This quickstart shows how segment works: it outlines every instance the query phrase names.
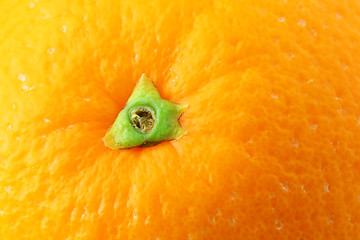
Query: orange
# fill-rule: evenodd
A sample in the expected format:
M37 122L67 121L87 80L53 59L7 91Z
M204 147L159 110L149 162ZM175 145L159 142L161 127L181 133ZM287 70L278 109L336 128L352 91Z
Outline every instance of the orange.
M207 239L360 239L360 2L355 0L301 0L252 0L176 1L114 0L54 1L36 0L22 1L2 0L0 4L0 103L0 239ZM189 107L179 121L188 134L177 140L164 142L152 147L112 150L106 147L101 140L126 102L142 72L153 80L163 98Z

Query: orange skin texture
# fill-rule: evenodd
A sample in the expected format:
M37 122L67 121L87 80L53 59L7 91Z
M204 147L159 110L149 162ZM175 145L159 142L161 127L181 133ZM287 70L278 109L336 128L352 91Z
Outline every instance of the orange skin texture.
M85 1L56 0L18 1L0 0L0 103L0 239L277 239L360 239L360 2L355 0L305 0L301 1L259 0L170 1L120 0ZM164 142L153 147L116 150L107 149L101 140L123 107L142 72L153 80L163 98L189 107L179 121L188 134L175 141Z

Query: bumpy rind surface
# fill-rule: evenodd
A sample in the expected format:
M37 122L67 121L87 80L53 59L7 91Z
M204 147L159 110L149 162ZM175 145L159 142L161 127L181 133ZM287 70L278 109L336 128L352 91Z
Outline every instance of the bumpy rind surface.
M0 239L160 239L352 239L360 239L360 48L360 2L355 0L301 0L247 0L181 1L155 0L109 0L95 1L51 0L7 1L0 3ZM106 148L101 140L128 99L136 82L143 72L153 80L163 98L190 107L181 118L181 124L189 133L177 141L165 142L153 147L116 151Z

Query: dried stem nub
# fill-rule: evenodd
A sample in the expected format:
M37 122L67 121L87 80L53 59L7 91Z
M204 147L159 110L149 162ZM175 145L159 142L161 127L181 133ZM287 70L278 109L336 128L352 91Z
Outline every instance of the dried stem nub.
M154 111L150 108L146 106L140 106L133 108L130 112L130 119L132 124L135 129L144 134L150 133L155 124L155 115Z

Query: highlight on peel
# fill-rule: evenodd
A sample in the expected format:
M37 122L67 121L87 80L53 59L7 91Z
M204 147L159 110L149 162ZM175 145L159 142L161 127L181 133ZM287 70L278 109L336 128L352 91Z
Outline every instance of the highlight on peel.
M360 3L355 0L286 0L212 0L183 0L173 1L118 0L84 1L56 0L2 0L0 6L0 240L45 239L174 240L263 239L352 240L360 238ZM171 136L171 141L160 140L160 135ZM144 144L158 144L151 147L132 147ZM146 88L150 99L141 95ZM143 83L136 85L144 72ZM165 114L158 109L169 109ZM123 136L132 136L125 142Z

